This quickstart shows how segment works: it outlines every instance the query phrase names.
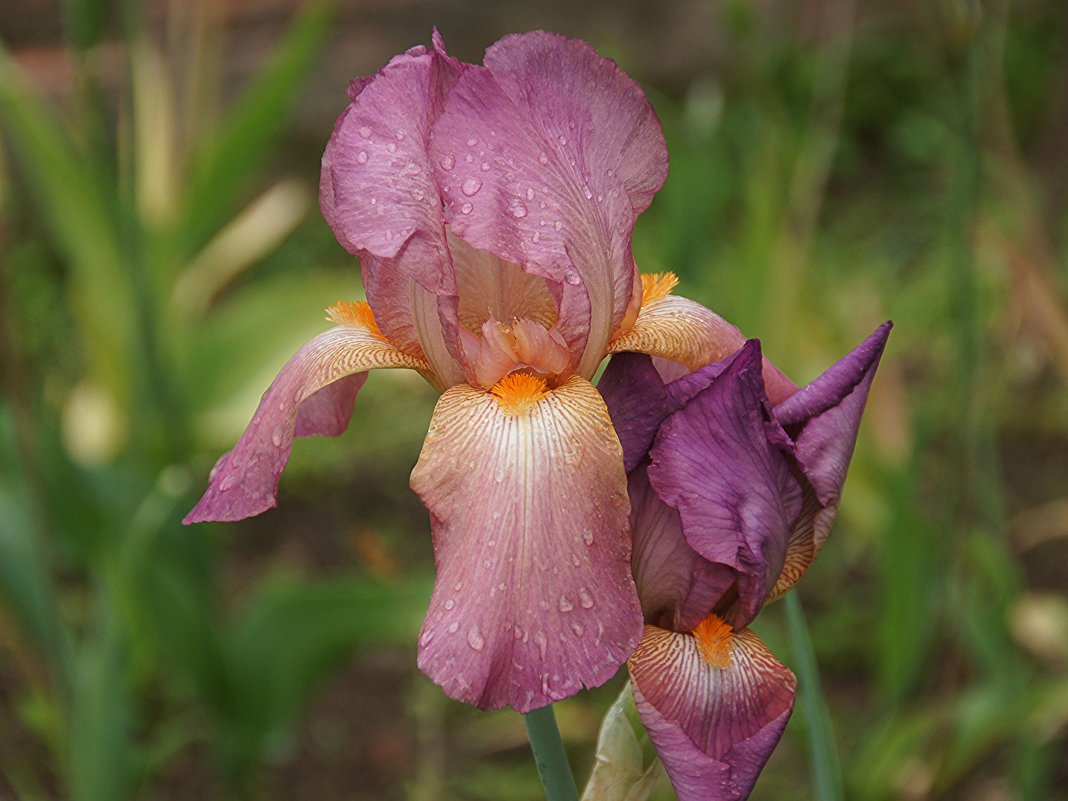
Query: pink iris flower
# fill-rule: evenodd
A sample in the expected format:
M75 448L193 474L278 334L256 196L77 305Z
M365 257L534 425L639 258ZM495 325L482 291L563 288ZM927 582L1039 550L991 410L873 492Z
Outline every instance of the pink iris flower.
M796 687L794 676L748 627L764 604L792 589L829 535L870 387L891 326L887 322L811 384L795 392L765 384L768 368L754 339L729 358L680 377L644 355L628 354L614 357L599 385L623 445L632 506L633 568L646 624L642 640L628 662L637 710L665 766L680 801L735 801L746 798L782 733L792 711Z
M640 276L631 253L632 228L666 178L668 158L659 120L637 84L585 43L542 32L505 37L488 49L482 67L451 58L435 31L432 48L416 47L394 58L378 75L353 82L322 159L321 210L342 246L359 257L368 302L341 302L327 311L335 326L305 344L280 371L236 446L216 463L205 494L184 522L241 519L275 507L278 481L295 437L340 434L348 424L356 395L371 368L413 368L442 393L410 483L430 512L437 576L419 644L419 666L452 697L486 709L510 706L524 713L608 680L642 641L643 616L631 571L630 505L621 444L604 401L590 382L606 355L631 350L669 359L692 371L728 356L745 343L738 331L701 305L671 294L672 276ZM769 365L767 386L788 391L794 386Z

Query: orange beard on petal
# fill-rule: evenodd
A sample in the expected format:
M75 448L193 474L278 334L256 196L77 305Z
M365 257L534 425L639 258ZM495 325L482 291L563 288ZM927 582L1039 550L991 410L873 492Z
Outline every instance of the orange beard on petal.
M710 665L722 669L730 668L733 658L733 639L734 633L732 627L714 613L709 615L696 626L692 633L696 640L698 652L704 661Z
M545 381L528 373L518 372L506 376L494 385L491 392L504 412L517 416L524 415L530 411L549 391Z

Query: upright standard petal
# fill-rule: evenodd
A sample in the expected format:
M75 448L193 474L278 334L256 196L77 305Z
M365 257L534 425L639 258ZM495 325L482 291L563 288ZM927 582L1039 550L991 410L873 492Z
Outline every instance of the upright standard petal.
M196 506L182 521L186 524L208 521L231 521L253 516L276 506L279 476L288 460L294 436L318 434L339 435L347 424L353 401L367 371L373 368L405 367L427 372L429 364L394 348L377 330L362 324L354 314L349 322L331 329L309 341L287 363L263 396L252 420L234 448L219 459L212 471L208 488Z
M435 124L432 145L436 178L443 191L448 221L456 233L467 242L559 285L560 330L577 357L577 373L591 378L634 298L637 274L629 247L635 216L646 208L666 176L667 154L659 122L639 87L612 62L601 57L586 43L538 32L504 38L486 52L486 67L467 69L448 97L444 113Z
M792 673L774 658L757 635L747 629L731 634L714 625L709 627L717 641L702 643L702 634L680 634L649 626L629 663L637 710L665 766L679 801L740 801L747 798L759 774L781 736L792 710L797 685Z
M737 601L724 613L733 627L742 627L754 618L780 573L786 553L788 536L801 510L801 489L788 460L790 444L786 435L771 416L760 373L761 357L758 343L752 341L717 370L723 370L709 385L662 423L650 454L649 480L661 499L680 512L686 541L706 560L731 567L736 573Z
M807 569L827 538L836 513L841 492L855 445L862 415L873 379L893 324L887 322L878 328L850 353L810 384L773 409L774 415L794 439L794 451L804 482L805 499L804 510L790 537L787 555L781 575L769 596L769 600L781 595L794 586Z
M338 121L323 156L319 198L323 214L338 240L349 251L360 256L365 288L382 332L403 351L432 362L439 387L447 387L464 379L455 361L460 352L453 319L455 303L439 305L439 298L455 298L456 287L446 240L439 195L433 178L428 147L431 125L440 112L444 98L464 68L462 64L446 55L436 36L434 50L415 48L397 57L373 78L364 80Z
M577 376L551 392L533 376L514 373L488 393L463 385L450 388L438 402L420 459L412 475L412 485L431 513L437 573L435 587L420 640L419 666L452 697L489 710L509 705L524 713L608 680L629 656L641 636L641 613L630 569L629 509L621 452L603 401L592 385Z

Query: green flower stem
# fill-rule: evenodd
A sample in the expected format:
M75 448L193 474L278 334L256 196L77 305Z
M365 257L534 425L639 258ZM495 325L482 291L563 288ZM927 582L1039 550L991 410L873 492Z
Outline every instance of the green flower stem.
M551 705L533 710L523 716L538 772L548 801L578 801L578 793Z
M808 726L810 761L816 800L821 801L840 801L844 798L842 776L830 720L820 685L819 673L803 610L796 591L787 594L785 600L787 625L799 681L799 696Z

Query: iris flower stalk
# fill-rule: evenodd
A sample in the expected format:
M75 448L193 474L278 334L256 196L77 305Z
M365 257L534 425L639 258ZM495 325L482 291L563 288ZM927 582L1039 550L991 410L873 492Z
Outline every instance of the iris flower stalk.
M614 357L599 384L623 445L632 509L633 567L646 626L639 646L628 661L636 708L681 801L737 801L746 798L782 734L793 708L796 680L748 626L764 605L788 592L800 579L827 538L837 507L869 390L891 327L887 322L810 385L794 392L767 385L759 343L753 340L726 359L688 374L635 353Z

